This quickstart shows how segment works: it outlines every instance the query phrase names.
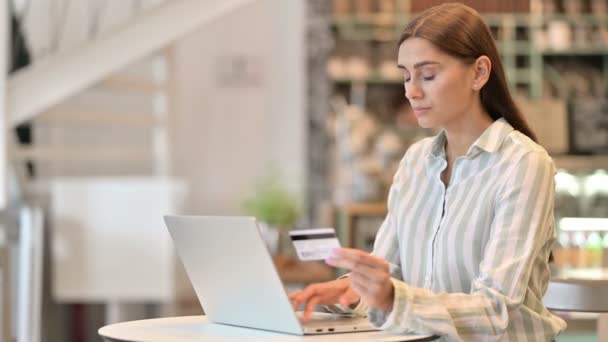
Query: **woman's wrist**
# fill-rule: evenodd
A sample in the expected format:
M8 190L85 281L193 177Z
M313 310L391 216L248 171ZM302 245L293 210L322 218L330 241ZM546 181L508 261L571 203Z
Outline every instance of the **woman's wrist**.
M389 288L387 297L383 306L382 309L384 311L388 314L388 313L392 312L393 308L394 299L395 293L394 285L392 281L390 281L390 288Z

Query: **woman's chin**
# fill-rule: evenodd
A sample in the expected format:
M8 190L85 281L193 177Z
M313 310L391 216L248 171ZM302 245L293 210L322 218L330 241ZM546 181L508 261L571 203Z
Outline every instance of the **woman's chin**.
M418 116L417 118L418 124L420 127L425 128L432 129L437 127L437 124L427 116Z

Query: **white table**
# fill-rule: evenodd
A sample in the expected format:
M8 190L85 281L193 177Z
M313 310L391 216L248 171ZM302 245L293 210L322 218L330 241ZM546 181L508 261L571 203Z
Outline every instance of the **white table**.
M550 282L543 301L546 307L551 310L558 311L589 312L599 313L597 325L597 341L608 341L608 269L571 269L558 272Z
M347 339L349 342L370 341L432 341L439 337L426 335L393 335L380 331L370 332L305 336L299 336L231 326L209 323L205 316L185 316L181 317L162 318L127 322L109 325L99 329L98 333L106 342L123 342L127 341L150 342L178 342L203 341L234 342L247 341L251 342L264 341L343 341Z

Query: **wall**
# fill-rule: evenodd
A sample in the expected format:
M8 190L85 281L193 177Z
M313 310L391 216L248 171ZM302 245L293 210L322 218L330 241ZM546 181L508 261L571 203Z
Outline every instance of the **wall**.
M191 198L189 212L201 214L239 214L240 201L251 192L256 180L267 172L272 163L276 164L291 189L302 194L305 187L306 169L305 163L306 127L304 97L304 1L260 0L227 17L200 30L177 44L175 49L176 67L175 79L176 89L175 107L176 117L176 172L189 180Z

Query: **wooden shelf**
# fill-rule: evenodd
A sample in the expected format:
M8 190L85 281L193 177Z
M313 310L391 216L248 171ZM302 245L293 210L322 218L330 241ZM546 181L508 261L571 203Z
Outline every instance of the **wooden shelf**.
M599 169L608 169L608 155L553 155L552 157L554 161L557 168L562 169L573 172L582 171L587 171Z
M561 50L551 49L547 49L539 50L539 53L545 56L603 56L608 54L608 45L604 44L595 44L593 45L574 45L569 48Z
M583 282L586 280L595 282L599 281L604 283L608 286L608 268L565 268L556 270L552 276L553 278L566 279L574 279Z
M289 283L295 283L306 284L329 281L336 279L335 269L321 262L304 262L285 256L275 256L273 259L275 266L280 277L284 284Z
M340 226L339 231L341 234L342 243L347 247L354 247L354 238L357 233L357 220L363 217L384 217L387 212L387 207L385 202L377 202L375 203L350 203L337 206L336 211L339 218Z
M353 216L381 216L385 215L387 211L387 207L385 202L378 202L376 203L351 203L339 206L339 210L348 215Z
M600 56L604 59L602 71L608 80L608 43L596 42L588 42L584 45L580 44L573 44L571 48L561 49L542 48L535 44L534 33L541 31L546 32L546 23L557 20L570 22L572 26L595 27L608 25L608 15L603 16L589 13L573 15L557 14L552 15L521 13L483 13L482 16L491 28L504 29L497 42L505 69L510 70L508 79L510 86L514 89L524 87L531 98L540 98L543 94L543 79L546 75L543 71L544 67L549 66L543 57L570 57ZM373 13L366 15L334 15L333 23L338 38L347 41L387 41L394 42L399 36L402 28L412 17L412 13L396 12L391 14ZM359 81L340 79L333 82L343 84L349 82L353 84L402 84L401 80L393 81L371 76L367 79ZM529 59L529 66L523 67L518 63L519 56ZM522 28L528 31L527 38L518 37L517 30Z

